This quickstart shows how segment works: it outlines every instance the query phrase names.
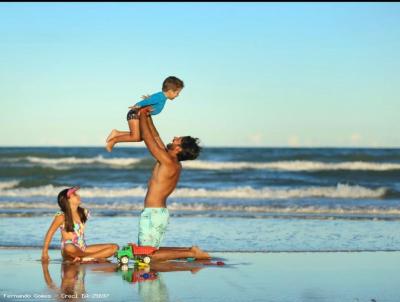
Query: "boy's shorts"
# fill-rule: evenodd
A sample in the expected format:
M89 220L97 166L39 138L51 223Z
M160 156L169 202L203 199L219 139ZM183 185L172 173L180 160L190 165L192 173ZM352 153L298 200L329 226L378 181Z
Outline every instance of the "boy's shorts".
M138 110L136 109L131 109L127 114L127 121L128 121L132 119L137 119L138 121L139 117L138 114Z
M145 208L141 213L139 222L139 226L138 245L143 246L152 246L158 248L160 247L161 242L164 237L167 226L169 222L169 212L167 208Z

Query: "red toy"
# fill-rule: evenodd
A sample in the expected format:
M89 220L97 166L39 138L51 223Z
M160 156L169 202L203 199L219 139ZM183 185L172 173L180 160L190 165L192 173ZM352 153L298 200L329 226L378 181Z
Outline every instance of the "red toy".
M132 247L133 254L136 256L145 256L150 255L156 251L158 249L152 246L139 246L133 243L128 244Z
M157 273L153 272L144 273L140 271L134 271L132 275L132 281L130 282L137 283L135 282L151 281L156 280L158 277Z

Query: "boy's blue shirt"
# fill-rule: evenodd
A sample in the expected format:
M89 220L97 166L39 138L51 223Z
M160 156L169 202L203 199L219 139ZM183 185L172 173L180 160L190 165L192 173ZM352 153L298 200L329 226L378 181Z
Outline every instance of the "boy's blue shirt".
M150 105L152 106L154 110L152 112L151 110L151 115L156 115L160 113L165 105L167 98L162 91L151 95L148 99L145 99L141 101L136 103L135 106L139 106L142 107Z

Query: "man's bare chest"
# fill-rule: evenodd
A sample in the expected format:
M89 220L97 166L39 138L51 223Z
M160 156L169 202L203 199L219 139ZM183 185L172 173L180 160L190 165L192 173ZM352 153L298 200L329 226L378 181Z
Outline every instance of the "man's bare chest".
M169 181L176 179L179 177L179 169L174 167L164 167L157 163L154 167L151 177L150 181L160 182Z

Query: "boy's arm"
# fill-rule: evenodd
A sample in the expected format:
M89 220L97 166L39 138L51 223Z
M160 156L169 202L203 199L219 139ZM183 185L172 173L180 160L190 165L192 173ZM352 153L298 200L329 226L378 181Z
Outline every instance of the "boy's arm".
M48 253L48 248L50 243L52 239L54 234L59 226L64 222L64 216L62 215L60 215L55 217L47 232L45 237L43 246L42 251L42 255L41 259L43 263L43 261L47 261L49 260Z
M139 107L143 107L147 106L152 105L158 102L157 98L156 100L154 96L155 95L148 97L141 101L137 102L134 106Z
M127 107L132 110L139 109L142 107L138 106L136 104L132 106ZM144 95L143 94L142 99L145 100L150 98L150 95L146 94L148 95Z
M150 116L148 116L148 122L150 129L151 132L159 147L165 150L166 148L165 144L163 142L160 137L158 132L153 123L152 117Z
M160 163L165 164L171 164L172 160L167 151L159 146L157 142L150 129L148 113L150 111L149 106L140 110L139 118L140 122L140 129L142 138L153 157L157 159Z

